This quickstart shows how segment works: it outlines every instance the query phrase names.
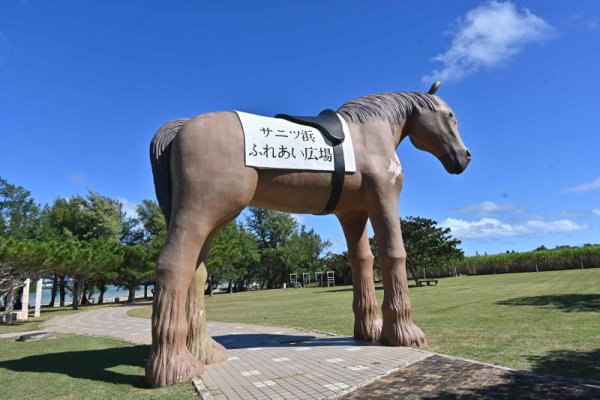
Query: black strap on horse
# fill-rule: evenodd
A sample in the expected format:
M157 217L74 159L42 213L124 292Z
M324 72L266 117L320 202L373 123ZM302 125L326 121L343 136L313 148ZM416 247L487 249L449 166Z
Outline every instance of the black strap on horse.
M274 117L281 118L298 124L310 126L319 130L333 145L333 154L334 166L332 190L328 201L323 211L317 215L329 214L334 211L340 198L343 187L345 175L345 167L344 154L342 144L345 138L342 124L335 111L327 109L315 117L301 116L292 116L284 114L279 114Z

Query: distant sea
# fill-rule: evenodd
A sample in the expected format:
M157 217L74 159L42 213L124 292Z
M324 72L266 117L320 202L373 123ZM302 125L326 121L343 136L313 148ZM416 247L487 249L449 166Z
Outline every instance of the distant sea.
M129 293L128 290L121 287L109 285L104 295L104 301L110 301L107 299L118 297L121 302L126 301ZM43 288L42 293L42 306L48 305L51 299L51 288ZM35 306L35 288L33 283L30 288L29 303L30 307ZM144 293L144 287L142 286L136 290L136 297L143 297ZM72 303L72 295L68 290L65 299L66 303ZM92 299L97 301L100 292L96 290L93 295ZM151 284L148 288L148 296L151 297L153 287ZM55 303L60 301L59 293L57 292Z

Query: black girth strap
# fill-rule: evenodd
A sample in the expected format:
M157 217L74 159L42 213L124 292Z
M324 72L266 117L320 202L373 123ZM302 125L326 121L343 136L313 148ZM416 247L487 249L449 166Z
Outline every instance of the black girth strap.
M345 175L345 167L344 154L342 144L345 138L343 126L334 110L326 109L316 117L292 116L284 114L279 114L274 117L281 118L296 123L313 127L319 130L333 145L333 151L334 167L332 189L329 199L324 209L319 215L329 214L334 211L340 198L343 187Z

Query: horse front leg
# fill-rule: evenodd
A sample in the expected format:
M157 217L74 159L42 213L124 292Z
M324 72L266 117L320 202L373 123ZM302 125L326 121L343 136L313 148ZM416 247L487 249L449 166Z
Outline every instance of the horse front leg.
M375 291L373 275L373 264L374 258L369 245L367 225L368 216L366 212L361 212L353 214L337 216L343 228L347 243L353 280L353 311L355 316L354 327L354 339L364 341L378 341L381 335L382 321L378 314L378 305Z
M197 267L188 291L186 310L188 325L187 346L190 352L196 356L204 365L212 364L222 362L227 359L227 350L209 335L207 325L204 297L204 292L207 276L206 264L208 256L211 240L207 240L200 254Z
M426 338L421 329L412 322L412 311L408 288L406 268L406 254L402 238L398 210L398 201L401 186L396 188L392 193L385 194L387 190L371 190L371 197L368 202L369 215L374 229L377 242L378 256L384 289L384 296L382 308L383 318L383 326L380 341L383 345L398 346L421 346L426 344Z

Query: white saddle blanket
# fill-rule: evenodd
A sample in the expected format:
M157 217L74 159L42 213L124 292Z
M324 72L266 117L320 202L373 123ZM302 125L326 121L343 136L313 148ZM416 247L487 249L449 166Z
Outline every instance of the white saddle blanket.
M239 111L235 111L239 118L244 132L245 144L245 164L252 167L274 169L310 170L319 171L334 171L333 148L332 143L322 135L318 129L308 126L297 124L283 119L260 116ZM347 125L344 119L338 115L342 123L345 135L345 139L342 145L344 154L345 172L356 172L355 159L351 136Z

